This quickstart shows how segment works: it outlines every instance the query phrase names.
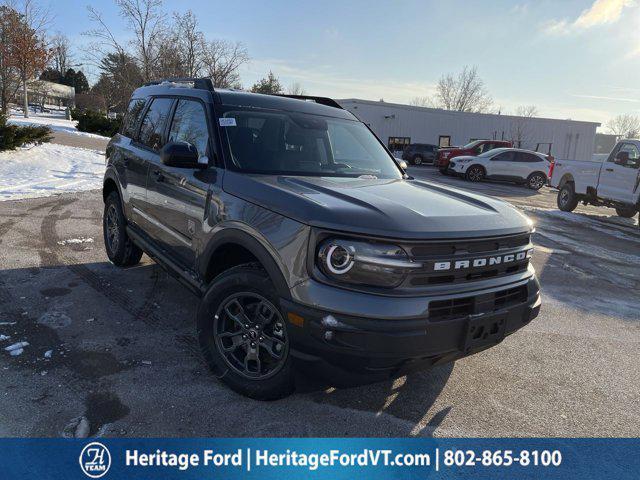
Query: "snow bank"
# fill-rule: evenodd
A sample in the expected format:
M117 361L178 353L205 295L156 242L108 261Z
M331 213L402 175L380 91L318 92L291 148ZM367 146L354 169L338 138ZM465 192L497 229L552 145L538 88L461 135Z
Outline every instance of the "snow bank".
M74 147L52 144L43 144L38 146L10 151L0 152L0 201L27 198L43 197L66 192L75 192L101 188L105 167L105 158L102 152Z
M37 113L29 112L29 118L24 118L21 111L12 110L6 123L22 126L30 125L35 126L49 126L55 132L63 132L81 136L109 139L108 137L86 132L79 131L76 127L77 122L72 120L66 120L64 112Z

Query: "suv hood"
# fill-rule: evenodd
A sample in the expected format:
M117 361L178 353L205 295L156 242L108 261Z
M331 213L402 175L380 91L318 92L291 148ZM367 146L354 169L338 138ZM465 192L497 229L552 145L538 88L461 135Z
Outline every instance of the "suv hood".
M402 239L468 238L520 233L532 230L531 221L518 210L506 202L425 181L323 177L309 177L241 174L227 170L224 175L223 186L226 192L250 202L306 224L333 230Z

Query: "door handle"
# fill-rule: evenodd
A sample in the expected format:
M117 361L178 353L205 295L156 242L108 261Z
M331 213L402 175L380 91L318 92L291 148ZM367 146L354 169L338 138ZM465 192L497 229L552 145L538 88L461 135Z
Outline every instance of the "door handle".
M156 177L156 181L159 182L163 182L165 178L161 170L157 169L153 171L153 173Z
M613 172L614 171L613 168L606 168L605 170L609 172Z

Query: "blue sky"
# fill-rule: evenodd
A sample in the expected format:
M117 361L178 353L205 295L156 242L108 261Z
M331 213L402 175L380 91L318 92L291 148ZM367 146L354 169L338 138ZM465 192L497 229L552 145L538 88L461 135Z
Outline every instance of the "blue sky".
M506 114L520 105L536 105L541 116L606 122L612 116L622 113L640 114L640 0L437 1L255 1L229 2L198 0L184 0L179 2L164 1L167 12L191 10L199 14L202 30L210 37L244 42L252 59L241 71L243 86L248 87L271 69L285 85L298 81L307 93L342 98L352 97L406 103L414 97L430 95L441 74L460 71L464 65L476 65L497 106ZM82 62L81 45L89 42L80 34L90 28L85 1L57 0L50 3L54 18L52 29L65 32L78 47L76 57ZM90 3L103 14L114 30L124 37L129 36L113 1L95 0Z

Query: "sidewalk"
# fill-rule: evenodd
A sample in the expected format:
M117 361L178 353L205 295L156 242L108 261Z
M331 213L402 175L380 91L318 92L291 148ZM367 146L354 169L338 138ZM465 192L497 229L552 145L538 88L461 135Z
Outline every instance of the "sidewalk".
M51 143L94 150L105 151L109 139L84 136L58 131L53 131L53 139Z

